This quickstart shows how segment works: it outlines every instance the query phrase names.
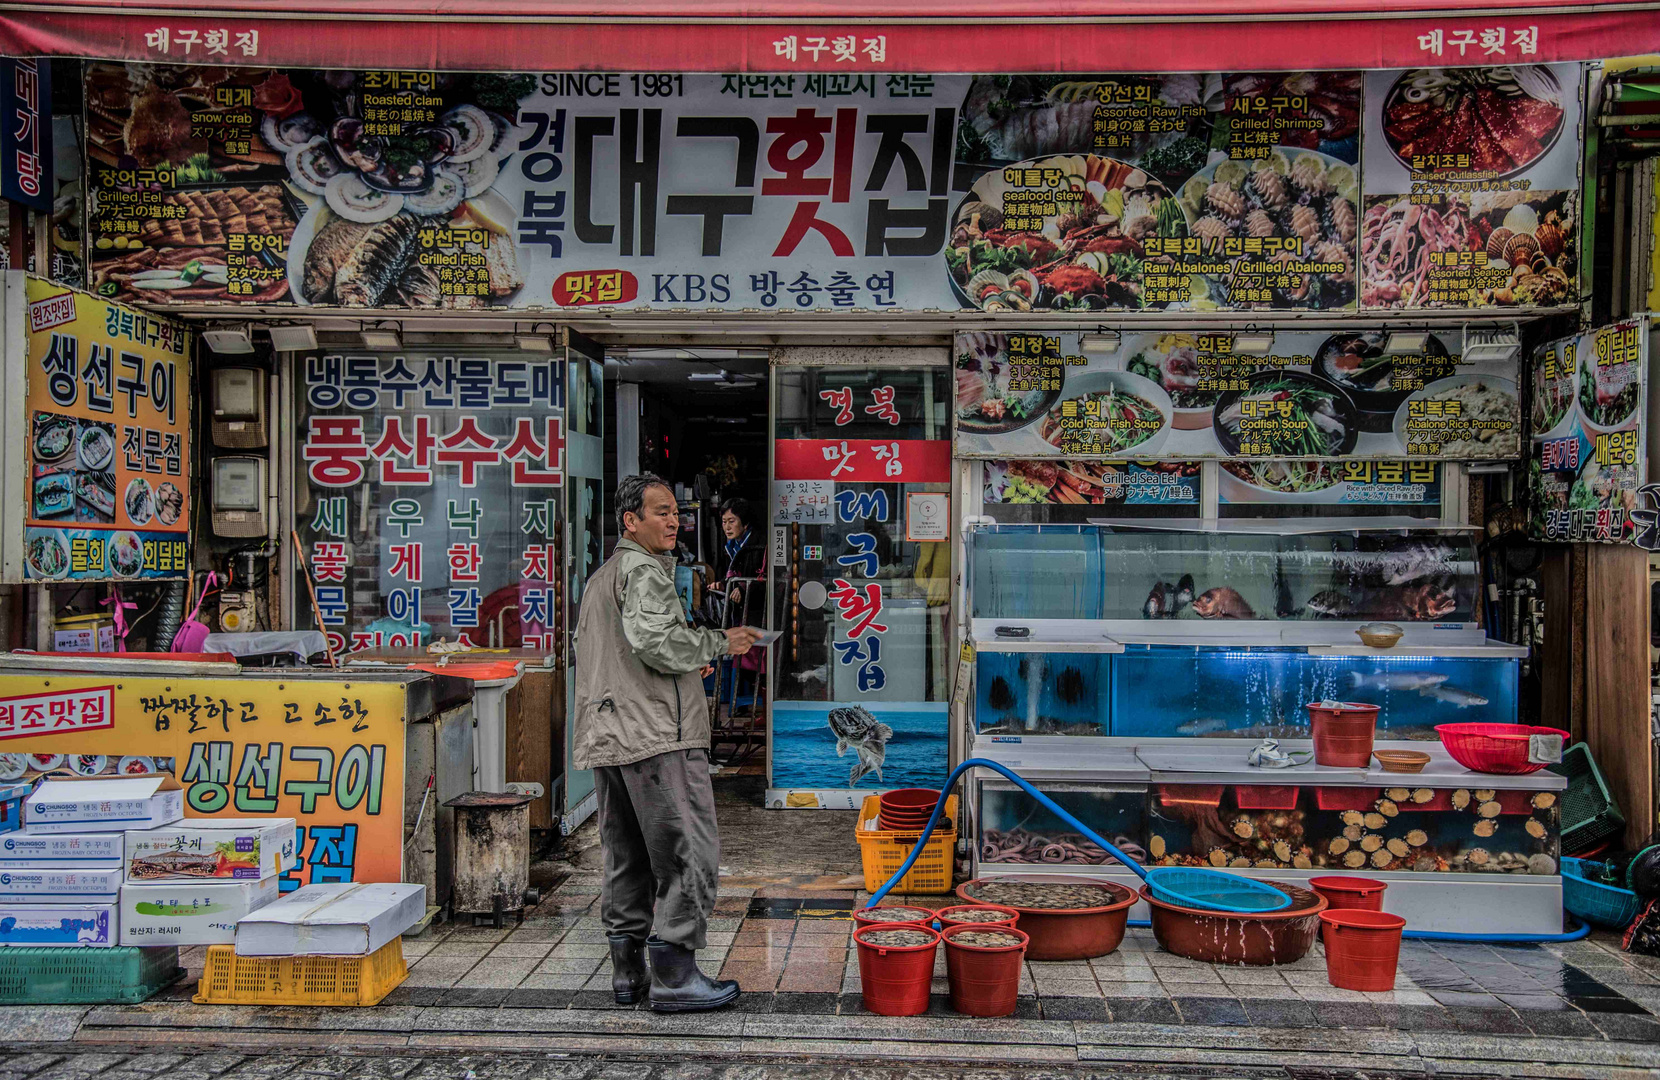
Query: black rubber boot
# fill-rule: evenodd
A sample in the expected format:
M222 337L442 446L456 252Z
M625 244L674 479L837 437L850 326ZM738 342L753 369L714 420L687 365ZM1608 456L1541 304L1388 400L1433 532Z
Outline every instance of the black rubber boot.
M646 968L645 941L625 935L607 933L611 951L614 996L618 1004L637 1004L645 994L650 980Z
M650 1009L659 1012L690 1012L712 1010L729 1005L738 998L740 991L736 981L716 981L704 974L695 963L695 952L663 941L654 936L647 941L651 963Z

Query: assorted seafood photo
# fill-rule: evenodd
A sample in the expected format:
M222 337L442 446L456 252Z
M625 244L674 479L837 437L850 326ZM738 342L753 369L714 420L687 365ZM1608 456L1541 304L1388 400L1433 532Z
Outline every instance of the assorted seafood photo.
M519 147L518 101L535 88L529 75L323 72L96 64L88 67L88 125L94 183L89 213L93 287L103 296L157 303L216 301L354 307L477 308L504 304L522 288L525 278L513 232L517 216L512 204L492 189L502 165Z

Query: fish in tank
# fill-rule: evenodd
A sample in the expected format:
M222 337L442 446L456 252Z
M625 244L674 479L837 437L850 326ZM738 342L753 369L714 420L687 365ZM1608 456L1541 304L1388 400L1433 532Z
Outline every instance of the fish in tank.
M1108 697L1110 664L1107 653L994 652L982 649L977 654L977 706L975 714L979 735L1106 735L1104 708Z
M1321 655L1290 648L1212 648L1153 645L1129 647L1112 661L1111 734L1118 736L1240 738L1309 738L1308 704L1328 699L1379 704L1378 737L1397 740L1435 740L1437 724L1457 722L1515 722L1519 660L1508 658Z
M1148 851L1157 865L1351 870L1376 872L1556 874L1559 866L1560 802L1556 792L1487 789L1306 787L1297 790L1295 800L1264 809L1242 803L1236 788L1224 796L1214 787L1203 797L1170 798L1160 790L1149 800Z
M1117 864L1116 858L1071 825L1015 787L994 781L983 784L979 796L979 846L981 862L997 863L1096 865ZM1146 791L1143 787L1115 787L1108 785L1040 785L1040 791L1137 862L1145 862Z

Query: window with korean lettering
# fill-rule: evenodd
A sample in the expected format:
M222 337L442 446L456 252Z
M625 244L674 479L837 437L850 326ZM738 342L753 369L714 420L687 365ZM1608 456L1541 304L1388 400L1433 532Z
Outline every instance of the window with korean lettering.
M940 654L949 599L949 543L907 540L907 494L949 490L949 372L943 368L859 367L779 368L779 401L775 431L772 522L789 530L789 573L793 587L810 581L822 588L823 602L815 606L798 604L784 612L797 646L784 650L780 696L813 700L943 700L946 674Z
M565 361L520 352L499 356L319 353L301 358L296 467L307 492L296 511L324 628L342 651L415 646L441 638L480 646L556 648L563 579L561 490L565 482Z

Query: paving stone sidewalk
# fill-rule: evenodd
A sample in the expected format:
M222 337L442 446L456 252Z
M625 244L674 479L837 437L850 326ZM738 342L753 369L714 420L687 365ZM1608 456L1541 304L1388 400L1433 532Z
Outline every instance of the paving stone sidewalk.
M912 1018L873 1017L862 1007L850 916L866 895L819 880L810 888L728 884L721 896L702 962L710 973L739 978L746 991L735 1008L711 1014L668 1017L614 1004L595 876L577 873L521 923L505 927L441 926L403 942L411 977L377 1008L350 1010L208 1006L190 1003L201 951L184 952L191 976L145 1005L9 1011L20 1043L212 1048L238 1051L383 1047L387 1054L547 1049L575 1055L634 1053L679 1060L801 1060L1023 1063L1074 1066L1080 1063L1277 1068L1289 1062L1408 1075L1470 1074L1519 1076L1602 1077L1660 1069L1660 961L1624 954L1609 934L1557 946L1503 946L1408 942L1395 991L1374 995L1332 988L1319 946L1303 960L1271 968L1214 967L1164 953L1147 929L1132 928L1117 952L1092 961L1026 964L1016 1017L981 1021L949 1010L942 958L929 1015ZM948 897L894 897L895 902L942 907Z

